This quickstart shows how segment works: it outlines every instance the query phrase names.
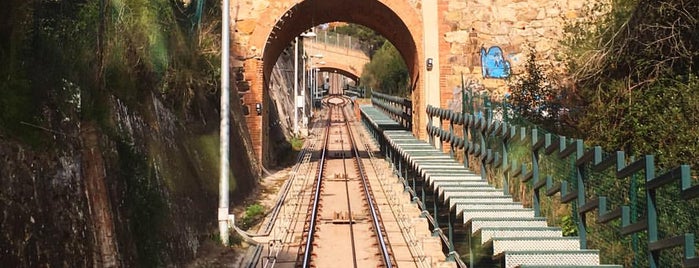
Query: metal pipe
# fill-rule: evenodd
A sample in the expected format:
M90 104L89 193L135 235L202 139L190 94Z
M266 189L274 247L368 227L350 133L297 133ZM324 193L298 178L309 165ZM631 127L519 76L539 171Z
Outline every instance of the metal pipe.
M221 98L220 103L221 107L220 112L221 119L220 124L220 173L219 200L218 217L220 237L223 245L228 245L229 239L228 217L229 213L229 121L230 111L229 72L230 26L229 17L230 9L229 0L222 0L222 27L221 82Z
M306 93L305 95L307 85L306 80L306 64L305 41L303 44L302 51L303 49L302 58L302 63L301 65L303 69L302 72L302 87L301 96L303 100L301 104L301 110L302 118L304 118L305 119L307 114L306 111L305 105L306 101ZM304 119L304 128L307 129L307 125L308 121ZM302 43L304 39L302 39Z
M298 80L298 37L295 37L294 56L294 98L293 96L294 122L293 127L294 135L298 135Z

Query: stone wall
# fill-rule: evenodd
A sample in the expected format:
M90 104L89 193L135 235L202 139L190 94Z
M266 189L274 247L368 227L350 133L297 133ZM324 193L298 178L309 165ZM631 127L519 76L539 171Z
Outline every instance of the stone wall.
M537 51L537 59L552 70L560 70L563 66L558 56L565 23L582 16L584 6L591 1L573 0L548 1L536 0L444 0L444 4L440 9L440 14L445 31L440 32L442 39L440 44L443 52L443 62L451 68L442 69L443 82L442 89L442 107L447 107L452 96L452 89L460 86L462 72L467 81L481 83L485 89L496 95L501 95L507 91L506 77L520 73L531 47ZM511 68L509 72L505 69L508 64ZM493 77L486 77L485 70ZM482 55L487 55L484 59Z

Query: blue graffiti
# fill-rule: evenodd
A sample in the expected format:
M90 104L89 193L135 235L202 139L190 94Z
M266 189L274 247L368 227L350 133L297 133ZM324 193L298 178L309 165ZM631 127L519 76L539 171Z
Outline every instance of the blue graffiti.
M482 73L484 78L500 78L500 79L509 77L511 72L511 67L509 61L504 59L504 54L501 48L497 46L492 46L486 52L486 48L481 48L481 59Z

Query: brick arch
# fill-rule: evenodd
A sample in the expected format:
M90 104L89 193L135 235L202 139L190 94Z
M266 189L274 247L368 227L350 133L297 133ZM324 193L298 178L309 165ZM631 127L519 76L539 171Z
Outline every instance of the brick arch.
M356 82L358 82L361 75L354 71L348 69L343 66L335 66L326 64L322 67L318 67L319 72L323 72L338 73L343 75L351 79Z
M253 31L251 31L244 50L262 56L261 59L248 59L245 63L245 77L254 77L251 87L251 95L246 97L246 103L268 103L267 91L270 74L278 57L294 38L311 27L327 22L340 21L364 25L375 30L394 44L406 63L412 80L414 110L422 111L421 105L424 94L421 83L417 83L420 76L420 70L424 69L423 36L423 25L420 11L407 0L305 0L300 2L296 0L282 0L280 1L271 1L264 11L265 15L258 18ZM261 119L248 117L248 122L256 152L261 159L263 163L267 163L267 156L264 152L270 152L267 148L268 126L268 114L265 109ZM420 125L418 117L417 122L412 125Z

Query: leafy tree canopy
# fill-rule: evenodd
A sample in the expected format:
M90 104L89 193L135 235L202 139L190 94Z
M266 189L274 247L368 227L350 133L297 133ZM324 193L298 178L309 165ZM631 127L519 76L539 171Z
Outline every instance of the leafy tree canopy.
M409 74L405 62L395 47L390 42L385 41L379 50L375 53L370 62L365 65L361 80L363 85L388 94L395 95L406 96L411 92L408 88L409 82Z

